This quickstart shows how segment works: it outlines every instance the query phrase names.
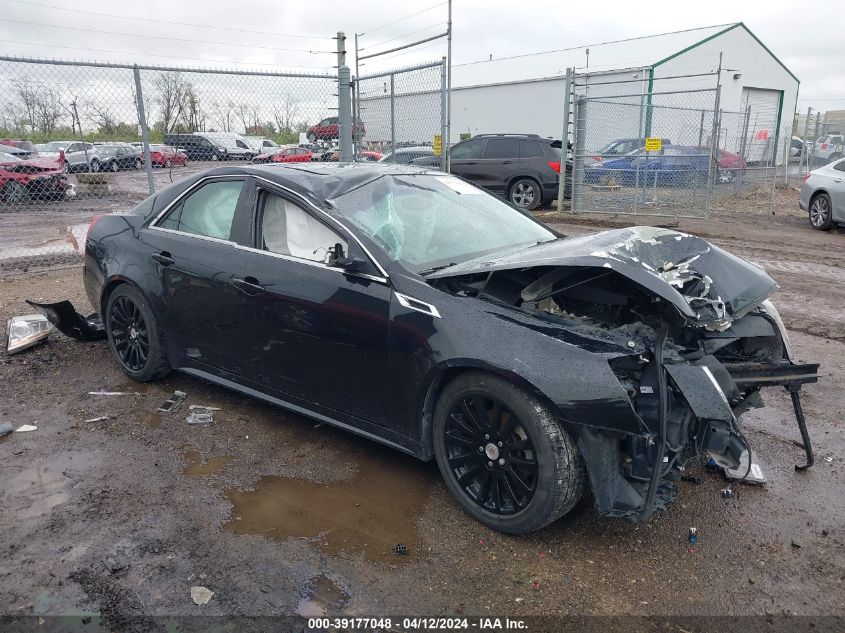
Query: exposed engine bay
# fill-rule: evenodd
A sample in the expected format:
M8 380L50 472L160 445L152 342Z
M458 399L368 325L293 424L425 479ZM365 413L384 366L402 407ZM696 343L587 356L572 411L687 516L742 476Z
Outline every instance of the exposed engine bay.
M610 345L615 351L603 353L626 393L639 425L638 432L616 428L613 419L585 424L579 419L564 419L577 438L600 513L642 522L675 497L675 483L688 465L704 456L722 467L736 469L749 447L738 420L747 409L762 406L761 387L782 386L790 391L808 462L801 469L812 465L812 452L798 393L801 383L817 381L818 365L795 363L782 320L767 297L778 287L764 271L696 237L662 229L640 227L607 232L579 243L579 238L562 241L531 259L517 253L493 261L454 266L437 274L429 283L456 296L471 296L512 307L563 327L574 335ZM598 249L596 237L604 238Z

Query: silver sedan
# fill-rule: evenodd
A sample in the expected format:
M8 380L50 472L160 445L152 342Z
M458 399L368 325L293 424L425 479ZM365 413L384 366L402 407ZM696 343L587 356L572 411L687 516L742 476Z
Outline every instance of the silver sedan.
M801 209L807 211L811 225L818 230L828 230L838 223L845 223L845 161L841 159L813 171L806 177L801 189L799 204Z

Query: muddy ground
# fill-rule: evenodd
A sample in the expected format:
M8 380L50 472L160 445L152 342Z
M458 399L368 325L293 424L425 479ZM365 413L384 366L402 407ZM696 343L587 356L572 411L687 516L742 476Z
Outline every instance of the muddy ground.
M47 344L17 356L0 356L0 421L36 424L39 430L0 438L0 615L101 614L112 630L125 630L137 615L397 614L730 615L845 615L845 438L842 431L845 396L845 232L814 232L790 202L778 215L724 213L709 221L682 221L680 227L766 266L782 287L775 297L800 358L821 363L822 380L802 392L818 463L806 473L793 470L803 457L788 395L783 390L766 393L767 408L745 415L746 433L758 453L770 482L765 488L738 485L735 500L722 500L723 476L699 469L700 483L681 482L678 502L643 526L597 516L588 498L562 520L532 536L512 537L494 533L464 515L450 498L434 466L181 374L148 386L125 380L103 343L79 343L54 333ZM78 268L4 278L0 284L0 316L28 313L24 299L69 299L87 308ZM632 218L573 218L541 213L545 220L571 235L632 222ZM190 426L185 418L192 403L221 407L210 426ZM159 414L155 410L175 388L189 395L177 413ZM198 584L215 592L207 604L195 606L189 591ZM88 395L97 390L133 392L122 396ZM699 530L696 546L687 541L690 526ZM406 546L407 555L393 552L397 543Z

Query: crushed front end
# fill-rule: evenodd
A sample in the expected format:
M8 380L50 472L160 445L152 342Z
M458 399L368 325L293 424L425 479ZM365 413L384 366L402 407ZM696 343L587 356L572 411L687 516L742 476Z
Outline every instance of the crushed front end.
M605 343L601 353L625 391L637 431L615 420L562 414L563 421L576 438L588 472L599 513L642 522L675 498L677 483L686 467L703 458L727 469L737 469L745 452L752 453L739 421L744 411L762 405L760 389L779 385L790 391L808 460L800 468L812 465L812 451L798 396L801 384L817 381L818 365L795 362L783 322L768 298L777 288L775 282L760 268L727 253L697 237L661 229L638 227L554 242L491 261L470 263L437 274L440 289L508 305L588 339Z

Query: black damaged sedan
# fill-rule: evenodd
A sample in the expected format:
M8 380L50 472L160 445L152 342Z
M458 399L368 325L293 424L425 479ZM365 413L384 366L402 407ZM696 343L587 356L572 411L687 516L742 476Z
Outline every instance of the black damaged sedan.
M784 326L769 298L777 285L763 270L691 235L644 226L567 239L496 197L454 176L407 166L294 164L219 168L182 180L146 200L130 214L103 216L91 225L86 242L84 277L87 294L103 324L114 358L131 379L151 382L176 369L398 448L423 460L436 459L449 490L464 510L487 526L509 533L528 533L565 515L589 489L599 513L642 522L672 499L682 469L696 459L711 459L721 466L737 469L748 446L738 419L747 408L761 406L760 388L777 385L791 390L809 464L812 456L798 397L800 384L816 380L818 366L794 362ZM62 330L76 336L96 336L97 316L83 318L57 304L40 306Z

